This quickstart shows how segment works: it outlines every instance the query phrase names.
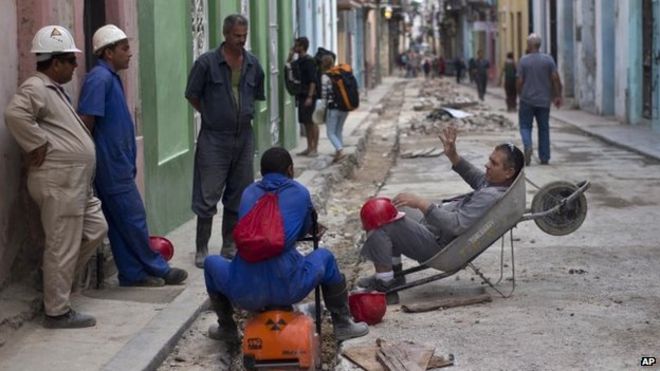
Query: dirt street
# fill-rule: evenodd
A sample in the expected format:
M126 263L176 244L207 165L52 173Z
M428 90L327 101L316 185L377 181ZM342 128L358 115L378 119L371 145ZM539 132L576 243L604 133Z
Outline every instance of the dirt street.
M438 355L453 354L455 358L454 370L610 370L637 369L642 355L660 356L660 285L657 272L660 264L657 224L660 214L660 163L584 135L568 125L552 121L552 157L549 166L540 166L536 157L525 174L534 184L543 185L556 180L575 182L587 179L593 184L587 194L589 213L581 228L568 236L558 237L545 234L532 222L522 222L514 229L516 289L511 298L505 299L488 287L493 302L422 313L404 313L399 305L390 305L383 322L370 328L370 335L342 343L344 348L362 344L375 344L377 337L392 341L410 340L434 347ZM322 244L333 250L350 281L372 272L370 264L358 260L358 250L363 234L360 229L359 209L366 198L376 194L392 196L401 191L412 191L434 200L465 192L469 189L450 169L449 162L437 151L443 147L435 135L442 126L451 123L461 128L457 145L460 155L481 167L495 145L506 141L520 145L516 115L505 112L503 99L488 96L485 102L472 104L476 96L474 89L456 86L448 80L430 83L417 79L398 86L383 101L384 113L371 125L365 157L351 180L335 185L325 209L320 211L320 221L329 228ZM200 316L159 370L240 370L240 362L229 360L221 344L203 335L215 317L209 311ZM457 292L467 292L485 286L471 270L464 270L451 277L401 292L401 304L423 303ZM499 275L501 251L498 241L473 262L486 276L497 279ZM448 102L450 96L475 116L461 121L431 115L434 107ZM325 343L324 369L357 370L348 360L341 359L335 364L333 343ZM504 279L497 288L507 293L511 288L511 251L504 250ZM536 188L527 184L527 203L531 204ZM412 279L437 272L425 271L414 274ZM417 262L405 260L404 267L416 266Z

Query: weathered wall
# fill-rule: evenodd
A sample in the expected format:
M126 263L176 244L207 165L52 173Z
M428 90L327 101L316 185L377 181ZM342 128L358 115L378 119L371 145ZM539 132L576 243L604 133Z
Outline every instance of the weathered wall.
M596 58L598 62L596 67L596 84L595 99L596 113L603 115L614 115L614 64L616 47L615 40L615 8L613 0L600 0L595 3L595 13L594 17L595 21Z
M629 64L631 60L629 53L628 45L635 42L632 38L631 29L630 14L629 9L630 5L626 2L616 2L615 33L615 44L621 46L616 49L614 61L615 78L614 83L614 114L620 121L625 122L627 121L629 87Z
M597 61L596 54L595 25L595 7L594 0L584 0L576 3L575 11L576 17L576 72L575 87L577 104L582 109L596 114L595 98Z
M0 152L2 159L0 163L0 176L3 180L0 184L0 288L8 277L11 266L19 250L17 223L20 211L19 202L20 176L20 168L21 162L19 149L4 124L0 126ZM3 26L6 37L0 38L0 62L0 91L0 112L3 116L0 120L4 123L4 110L15 91L18 81L17 18L15 1L1 1L0 6L0 22Z
M574 86L575 82L575 63L574 65L575 56L574 52L575 46L574 32L575 28L574 19L574 5L573 0L559 0L557 6L558 21L557 34L558 47L557 60L558 71L563 85L563 94L565 98L573 98L575 94Z

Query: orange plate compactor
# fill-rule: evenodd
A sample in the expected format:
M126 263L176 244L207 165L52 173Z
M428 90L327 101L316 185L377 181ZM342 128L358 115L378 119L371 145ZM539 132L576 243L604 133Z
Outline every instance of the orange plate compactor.
M315 330L314 320L303 313L291 310L269 310L258 314L249 319L245 327L242 346L244 365L248 370L263 368L274 369L285 369L316 370L320 363L320 340L319 335Z
M290 308L269 310L257 314L250 318L245 325L242 346L244 366L248 370L264 369L277 370L295 369L300 370L315 370L320 368L321 311L319 287L315 291L315 320L303 313ZM312 234L300 240L303 241L313 241L314 250L318 248L319 237L316 211L312 209Z

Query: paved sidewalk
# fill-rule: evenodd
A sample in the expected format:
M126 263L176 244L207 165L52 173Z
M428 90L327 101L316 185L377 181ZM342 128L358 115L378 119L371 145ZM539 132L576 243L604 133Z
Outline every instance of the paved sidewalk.
M572 126L581 131L612 144L619 146L660 161L660 133L655 132L646 126L622 124L613 117L601 116L577 109L557 109L553 106L550 112L550 118L563 122ZM505 99L505 95L501 87L493 86L489 86L487 92L489 96ZM471 85L462 84L466 87Z
M0 348L0 370L149 370L158 366L200 311L208 305L202 271L193 266L195 227L195 220L191 220L167 235L177 249L171 265L189 270L189 277L185 286L169 286L161 288L130 288L112 287L101 290L89 290L73 297L73 304L76 309L96 316L97 326L89 329L69 330L46 330L40 326L40 319L24 323ZM380 86L368 92L368 96L361 101L360 108L350 114L344 128L347 158L338 164L331 164L334 151L325 134L325 126L321 126L320 156L315 158L294 156L297 180L309 187L317 207L324 208L323 202L333 183L348 175L359 161L371 118L370 114L395 83L403 80L396 78L386 78ZM216 254L220 248L220 218L215 218L214 233L209 249ZM300 138L298 147L290 152L295 153L304 149L305 138Z

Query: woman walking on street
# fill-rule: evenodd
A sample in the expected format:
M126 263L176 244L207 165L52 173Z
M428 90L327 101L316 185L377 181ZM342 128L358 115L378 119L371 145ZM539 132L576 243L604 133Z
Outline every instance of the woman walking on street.
M345 154L342 153L343 143L342 133L344 124L348 115L348 111L340 111L335 103L331 80L327 73L330 68L334 65L335 61L333 57L329 55L322 56L320 69L322 73L321 82L321 99L326 102L327 112L326 116L327 136L334 147L336 151L332 162L337 162L344 158Z

